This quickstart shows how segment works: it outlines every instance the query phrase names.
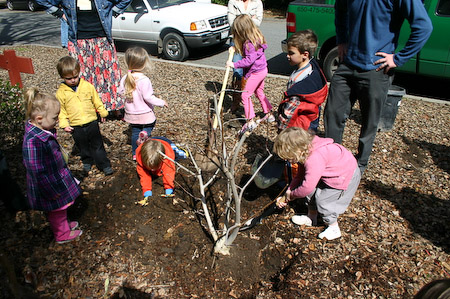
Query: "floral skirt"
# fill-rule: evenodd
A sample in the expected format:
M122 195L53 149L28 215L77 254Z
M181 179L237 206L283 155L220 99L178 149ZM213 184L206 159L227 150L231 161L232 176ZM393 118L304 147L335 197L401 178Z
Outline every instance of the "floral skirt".
M124 108L124 98L117 92L121 78L121 71L114 44L109 42L107 37L97 38L77 40L76 45L69 40L68 47L69 55L78 60L80 67L80 74L82 78L94 85L105 107L108 111L117 110Z

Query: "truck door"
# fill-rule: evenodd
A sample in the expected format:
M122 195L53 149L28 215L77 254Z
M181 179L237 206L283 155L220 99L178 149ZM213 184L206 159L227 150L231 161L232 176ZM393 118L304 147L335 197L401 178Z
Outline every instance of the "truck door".
M450 77L449 54L450 56L450 40L449 36L450 26L450 0L437 0L435 1L431 1L430 6L428 10L430 18L433 24L433 31L429 39L426 44L420 52L418 68L420 74L444 77Z
M113 22L113 30L116 27L120 33L115 35L119 39L141 41L145 42L156 43L159 35L153 30L153 12L150 6L146 0L133 0L124 12L124 13L118 16Z

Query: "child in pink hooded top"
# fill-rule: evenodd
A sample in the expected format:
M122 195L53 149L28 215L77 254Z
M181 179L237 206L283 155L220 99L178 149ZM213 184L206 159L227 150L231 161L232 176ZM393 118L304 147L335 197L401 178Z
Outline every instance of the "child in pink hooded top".
M244 76L245 84L243 84L242 100L247 121L241 130L240 135L257 127L257 123L253 119L255 115L251 97L254 93L259 100L265 115L261 120L266 120L270 122L276 121L274 117L271 113L272 107L264 92L264 80L268 73L266 58L264 52L267 47L264 37L259 29L248 15L242 14L235 18L232 27L233 37L235 45L234 47L244 58L235 62L227 61L227 67L240 68L244 68Z
M154 111L154 106L168 107L166 101L160 99L154 95L153 88L150 79L143 73L149 70L150 59L146 50L140 47L132 47L127 50L125 54L125 59L128 69L127 74L121 80L118 92L126 97L124 121L130 123L132 134L131 138L132 148L132 154L133 160L136 160L137 139L144 139L150 136L153 129L156 123L156 117Z
M291 220L296 224L309 226L316 225L318 211L322 216L323 220L328 227L318 236L322 239L332 240L340 237L341 233L337 221L338 216L345 212L358 187L361 175L353 154L340 144L334 143L332 139L315 136L302 128L292 127L284 130L275 138L274 152L282 158L290 162L299 164L299 171L291 183L285 195L277 199L277 206L281 208L286 206L287 202L297 198L305 198L308 204L308 215L294 215Z

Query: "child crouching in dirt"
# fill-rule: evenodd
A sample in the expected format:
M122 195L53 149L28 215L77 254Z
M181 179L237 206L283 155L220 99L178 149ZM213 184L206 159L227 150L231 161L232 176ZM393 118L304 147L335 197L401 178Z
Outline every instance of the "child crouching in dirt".
M341 145L333 142L331 138L323 138L316 136L301 128L293 127L284 130L276 137L273 150L283 159L293 163L298 163L298 172L288 188L285 195L277 199L277 206L282 209L290 201L297 198L305 198L308 205L308 215L294 215L291 220L296 224L309 226L317 224L318 211L328 227L317 236L321 239L333 240L342 236L338 224L338 216L345 212L358 187L361 175L353 154Z
M171 160L177 160L180 158L185 158L188 156L186 152L178 147L170 140L164 137L152 137L145 140L137 140L138 144L140 144L136 150L137 171L139 176L142 190L145 199L152 196L152 179L162 175L163 179L163 184L165 191L164 196L169 197L174 196L174 182L176 170L175 163ZM169 159L159 153L165 154Z
M52 230L57 243L65 243L73 240L82 234L82 230L77 230L78 222L67 220L67 209L81 193L78 181L74 178L67 165L57 140L55 127L60 110L60 102L52 95L41 93L34 89L29 89L26 94L26 114L25 133L23 143L23 162L26 168L27 180L27 192L30 209L45 211Z

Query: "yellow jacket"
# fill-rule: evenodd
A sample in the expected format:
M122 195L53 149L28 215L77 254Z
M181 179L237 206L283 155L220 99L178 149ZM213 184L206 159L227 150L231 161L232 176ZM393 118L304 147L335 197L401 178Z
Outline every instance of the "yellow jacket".
M108 113L98 95L98 94L93 85L81 78L77 90L75 91L70 87L63 83L62 82L56 93L56 97L61 102L61 107L59 117L59 125L62 129L68 126L80 126L91 122L97 119L97 111L101 117L106 117Z

